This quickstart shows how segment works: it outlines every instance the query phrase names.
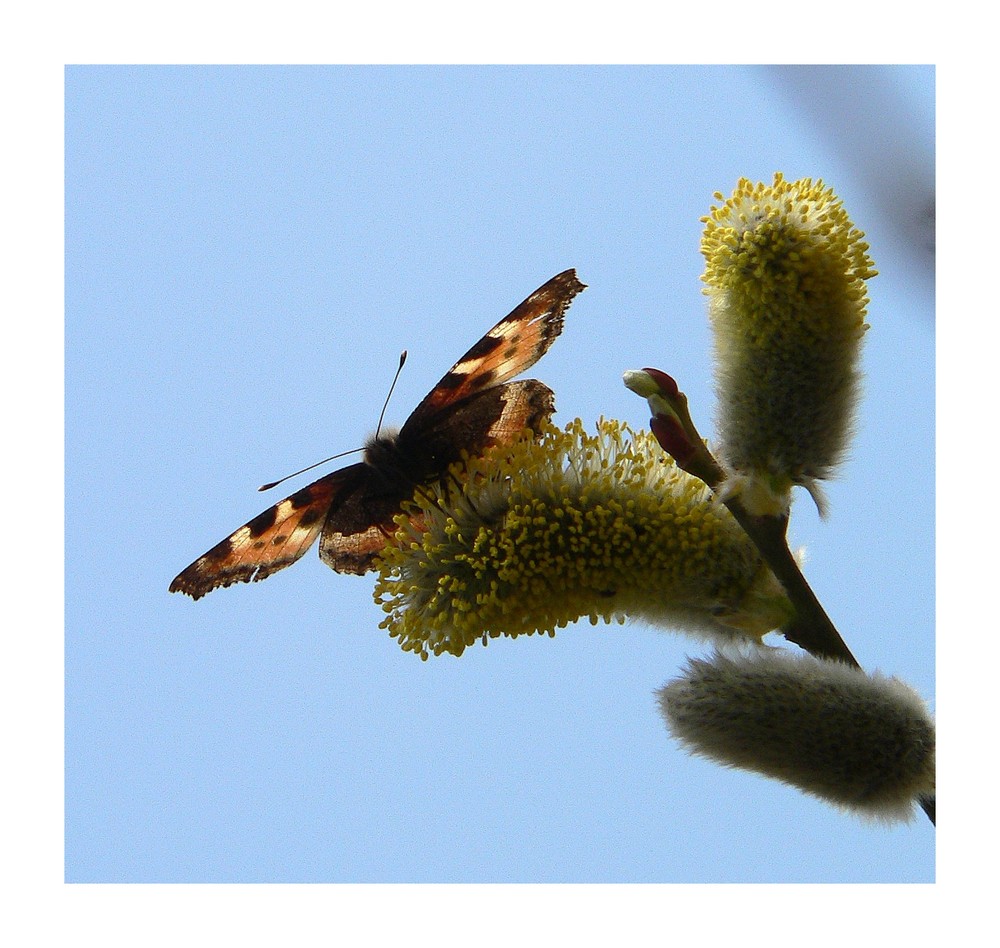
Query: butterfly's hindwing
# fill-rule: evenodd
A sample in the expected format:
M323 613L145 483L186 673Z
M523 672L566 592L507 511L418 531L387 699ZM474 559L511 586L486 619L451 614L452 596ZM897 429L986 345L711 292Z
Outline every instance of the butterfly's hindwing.
M549 418L554 410L554 398L552 390L537 380L522 380L488 388L456 404L447 406L428 418L426 423L417 428L408 425L399 433L398 444L402 456L414 460L414 478L424 482L438 477L453 463L460 460L463 451L474 457L495 443L510 439L526 428L538 431L541 423Z

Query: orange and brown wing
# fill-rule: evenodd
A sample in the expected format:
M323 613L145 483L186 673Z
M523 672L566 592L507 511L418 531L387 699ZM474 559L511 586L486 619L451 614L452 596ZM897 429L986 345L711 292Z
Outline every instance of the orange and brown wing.
M586 287L577 278L575 269L569 269L555 276L534 292L484 335L446 374L416 408L402 429L401 435L410 426L422 428L434 414L478 392L511 379L532 365L545 353L562 330L564 315L574 297Z
M214 589L242 582L258 581L290 565L302 556L320 534L332 507L338 499L363 490L371 475L365 464L355 464L327 475L286 498L254 518L196 560L175 578L168 589L172 592L183 592L197 600Z
M322 532L319 550L320 559L332 569L342 573L363 574L376 568L376 559L396 529L393 518L399 512L403 497L385 496L373 500L365 505L370 523L350 523L350 517L333 516L329 518Z

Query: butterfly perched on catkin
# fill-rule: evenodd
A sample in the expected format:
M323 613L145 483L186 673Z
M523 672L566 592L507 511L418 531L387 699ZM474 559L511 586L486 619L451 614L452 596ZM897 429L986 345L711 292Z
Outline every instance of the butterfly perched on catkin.
M463 355L420 403L397 434L376 435L366 444L364 460L326 475L269 508L202 555L176 577L168 589L199 598L218 587L260 580L294 563L320 537L319 555L335 571L360 574L375 568L375 559L395 530L394 517L418 487L440 480L463 451L475 457L489 447L509 441L526 429L536 430L554 411L553 391L537 380L508 381L535 363L545 353L562 330L564 315L574 297L585 288L572 268L553 277L516 307Z

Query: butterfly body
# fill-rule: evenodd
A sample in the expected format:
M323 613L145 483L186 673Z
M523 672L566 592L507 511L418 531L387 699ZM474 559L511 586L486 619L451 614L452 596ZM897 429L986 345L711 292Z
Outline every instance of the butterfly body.
M539 380L506 381L538 361L561 331L564 314L574 296L585 287L569 269L548 281L499 322L453 366L417 407L398 433L380 434L367 442L363 461L328 474L267 509L196 560L173 580L169 589L199 598L217 587L260 580L296 561L320 536L320 558L335 571L361 574L375 568L376 558L395 529L393 518L418 487L438 481L463 452L475 457L490 446L510 440L526 429L536 430L554 411L553 392Z

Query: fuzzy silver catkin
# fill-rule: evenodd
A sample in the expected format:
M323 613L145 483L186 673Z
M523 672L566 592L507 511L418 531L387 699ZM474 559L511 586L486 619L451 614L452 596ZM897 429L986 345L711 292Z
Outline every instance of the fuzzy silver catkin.
M693 753L728 766L753 771L784 782L865 817L887 822L911 819L916 799L934 794L935 734L933 721L918 694L897 679L869 674L845 664L774 649L762 649L735 658L716 653L710 660L691 659L683 675L657 692L661 710L672 734Z

